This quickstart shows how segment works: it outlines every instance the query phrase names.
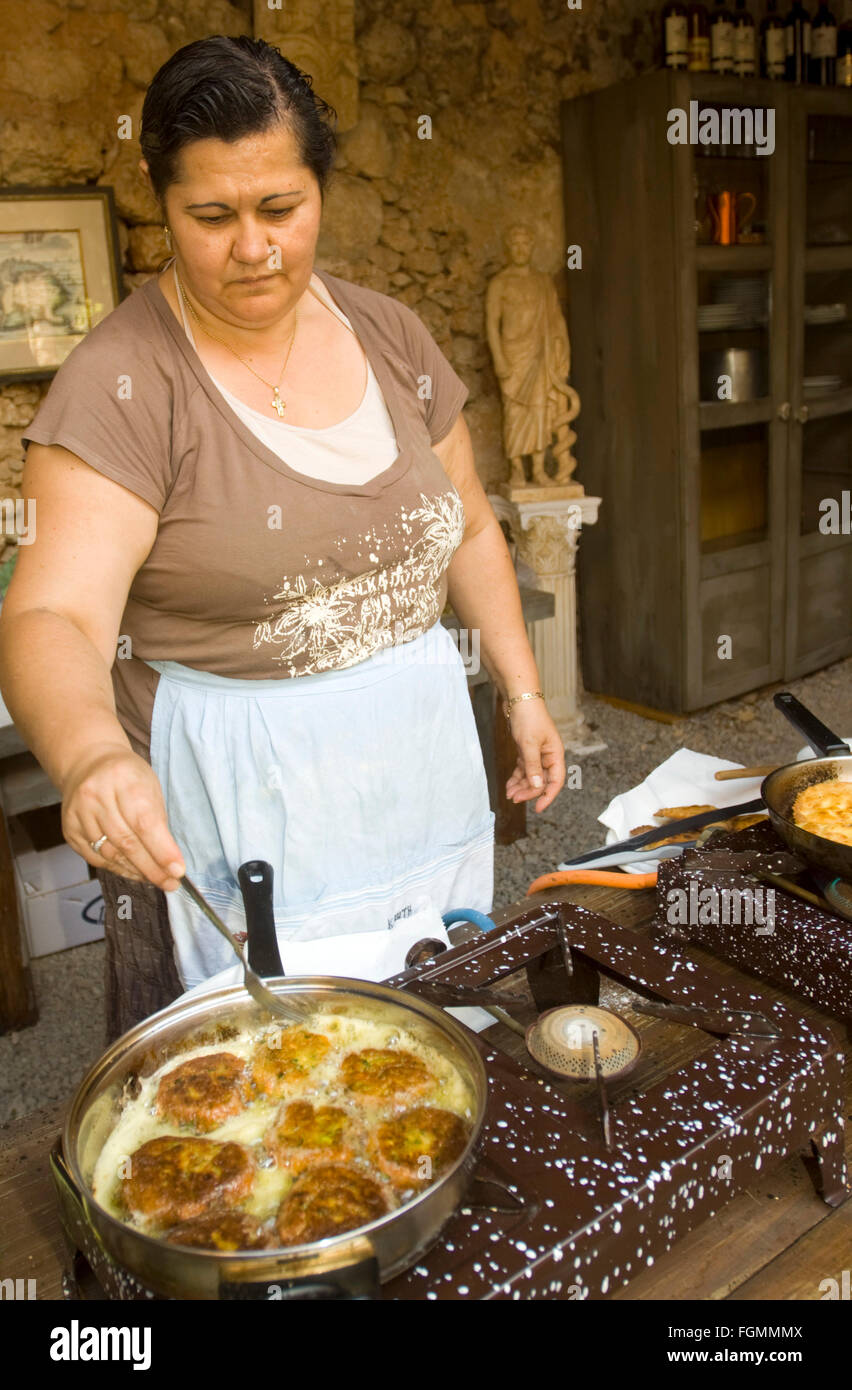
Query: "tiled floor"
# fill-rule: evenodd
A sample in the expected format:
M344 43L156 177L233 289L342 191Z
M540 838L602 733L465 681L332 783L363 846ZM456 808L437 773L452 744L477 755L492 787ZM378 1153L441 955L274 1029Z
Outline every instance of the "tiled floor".
M528 835L511 846L496 847L494 907L503 907L523 898L529 882L566 858L602 844L605 833L596 818L614 795L636 784L680 746L750 765L792 760L803 741L772 706L771 691L740 701L732 701L671 725L642 718L588 697L585 704L586 717L609 746L605 751L580 760L583 787L563 790L555 802L541 817L528 807ZM103 944L97 943L34 961L33 970L41 1018L34 1028L0 1038L0 1124L71 1095L85 1071L104 1049L103 987ZM843 737L852 737L852 659L789 686L825 723Z

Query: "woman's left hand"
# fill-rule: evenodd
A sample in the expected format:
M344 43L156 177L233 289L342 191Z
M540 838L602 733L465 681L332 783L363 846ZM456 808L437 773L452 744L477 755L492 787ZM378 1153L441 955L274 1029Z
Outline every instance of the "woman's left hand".
M506 797L515 803L537 797L535 809L539 814L552 803L565 782L564 748L558 731L542 700L534 699L517 702L510 711L511 732L518 750L518 759L516 767L506 784Z

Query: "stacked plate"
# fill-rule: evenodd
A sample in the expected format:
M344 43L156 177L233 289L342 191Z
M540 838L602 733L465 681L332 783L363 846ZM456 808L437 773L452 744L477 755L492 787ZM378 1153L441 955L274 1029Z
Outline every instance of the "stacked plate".
M805 377L803 382L804 394L814 396L823 396L840 390L843 385L843 380L839 375L833 374Z
M753 314L742 306L737 304L709 304L698 306L697 315L697 323L700 331L715 331L732 328L740 328L751 326L755 320Z
M721 304L736 304L749 311L755 319L765 312L767 300L767 283L763 276L729 276L715 282L714 287L716 300Z
M728 276L713 280L714 303L704 304L698 306L698 330L710 331L731 328L746 328L765 323L767 319L767 306L768 286L764 276Z
M844 302L835 304L808 306L804 306L804 322L809 325L814 325L845 321L847 317L847 306Z

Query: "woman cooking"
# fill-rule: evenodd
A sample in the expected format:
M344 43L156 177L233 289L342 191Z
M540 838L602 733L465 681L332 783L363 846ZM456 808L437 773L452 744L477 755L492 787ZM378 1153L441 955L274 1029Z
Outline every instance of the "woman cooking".
M105 900L108 1030L111 1038L229 964L228 948L178 884L185 871L234 930L245 926L236 869L249 858L272 863L278 938L386 930L428 898L438 910L493 905L493 821L462 657L440 618L448 598L502 695L519 755L506 795L549 807L565 781L562 742L543 702L508 548L476 473L462 406L468 392L415 313L394 299L313 267L325 191L334 158L333 110L312 92L309 78L262 40L216 36L186 45L165 62L147 91L142 114L140 167L161 207L172 255L165 268L109 313L67 357L28 431L23 495L36 500L36 542L22 548L0 621L3 694L17 726L62 795L64 838L97 870Z

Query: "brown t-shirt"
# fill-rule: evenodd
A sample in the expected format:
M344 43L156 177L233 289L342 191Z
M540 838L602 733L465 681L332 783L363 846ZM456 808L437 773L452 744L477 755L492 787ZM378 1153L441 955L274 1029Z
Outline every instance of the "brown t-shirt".
M288 678L351 666L385 647L414 639L439 619L446 601L448 565L464 534L463 504L431 446L447 435L469 392L415 312L392 297L315 270L357 333L382 390L400 450L393 464L365 484L317 480L290 468L250 430L220 395L154 278L137 289L90 332L61 365L23 441L63 446L158 509L160 516L155 543L131 585L119 632L131 643L121 643L112 672L118 717L137 751L148 759L150 725L159 674L139 658L173 661L230 678Z

